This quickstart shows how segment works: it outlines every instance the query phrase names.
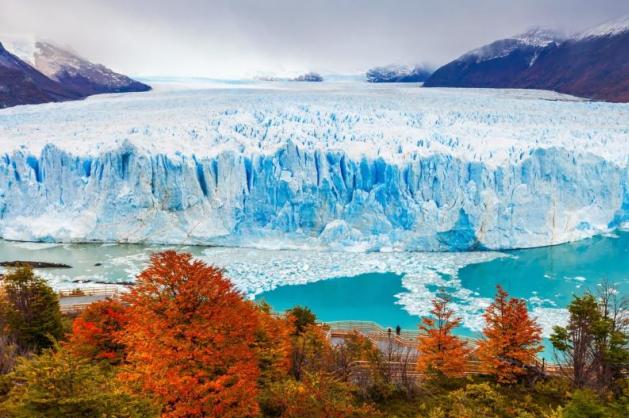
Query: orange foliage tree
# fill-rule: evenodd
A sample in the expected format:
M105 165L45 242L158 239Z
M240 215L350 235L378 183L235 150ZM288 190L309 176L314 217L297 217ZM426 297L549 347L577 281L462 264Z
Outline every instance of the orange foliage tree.
M191 255L168 251L152 255L149 267L140 274L132 291L123 297L127 306L127 321L119 340L125 345L127 367L121 378L132 386L154 395L162 404L164 417L210 416L215 417L243 417L256 416L259 412L256 383L259 375L258 360L253 348L259 320L259 309L250 302L245 301L218 269L192 259Z
M528 311L524 299L510 298L508 294L501 286L497 286L497 292L493 302L484 312L485 326L483 333L485 338L479 342L477 353L483 369L487 373L495 375L498 381L502 383L514 383L521 377L527 374L527 368L536 364L537 360L537 354L543 349L541 345L541 329L533 319L529 317Z
M448 307L451 299L447 294L440 292L433 301L432 318L424 317L420 326L417 368L419 372L444 375L450 377L460 377L464 375L470 350L467 346L466 342L452 334L453 329L460 325L461 319L454 316L454 311Z
M93 361L105 360L114 365L120 364L124 355L124 345L120 344L116 339L126 320L126 310L123 304L116 300L106 300L92 303L74 320L71 334L67 343L67 347L71 353L86 359Z

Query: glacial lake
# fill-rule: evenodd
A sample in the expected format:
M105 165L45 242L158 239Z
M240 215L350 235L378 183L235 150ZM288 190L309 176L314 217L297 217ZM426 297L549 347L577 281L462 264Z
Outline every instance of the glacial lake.
M431 299L441 287L452 294L456 311L464 320L459 332L464 335L476 335L482 326L481 312L490 301L497 284L501 284L511 295L525 299L548 335L553 325L565 321L567 305L573 295L596 289L601 280L613 283L622 295L629 295L629 232L617 231L611 234L557 246L502 252L452 253L340 253L293 250L289 251L189 246L154 246L111 244L55 244L0 241L0 261L17 260L45 261L70 264L73 268L37 270L56 288L89 286L100 283L128 283L146 265L151 253L168 248L189 252L207 262L221 267L241 291L251 298L267 301L278 312L296 305L309 306L322 321L349 320L375 321L385 327L416 328L421 316L429 312Z

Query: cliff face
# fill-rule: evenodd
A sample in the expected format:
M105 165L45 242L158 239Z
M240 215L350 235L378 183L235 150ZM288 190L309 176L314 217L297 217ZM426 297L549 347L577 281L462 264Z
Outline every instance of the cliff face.
M393 165L381 160L353 160L338 152L309 152L290 144L273 155L247 157L227 152L210 159L174 158L147 155L131 147L107 153L94 159L73 156L50 146L38 157L17 153L3 159L0 165L0 231L5 238L31 240L153 242L256 246L266 240L280 242L285 246L388 248L411 250L444 250L503 249L549 245L580 238L618 224L629 216L628 176L626 167L618 167L597 157L584 157L576 165L573 156L563 149L538 150L519 164L494 168L442 155L419 159L405 165Z

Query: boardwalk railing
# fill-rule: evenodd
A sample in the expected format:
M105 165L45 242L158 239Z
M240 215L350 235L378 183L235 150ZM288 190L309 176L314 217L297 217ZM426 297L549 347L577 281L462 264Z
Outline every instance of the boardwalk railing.
M122 293L129 291L129 286L121 285L104 285L102 286L98 286L59 290L58 293L60 301L60 309L63 314L77 314L84 310L89 305L94 302L108 298L116 298Z
M330 328L329 333L331 337L336 337L340 338L353 332L357 332L367 337L374 342L382 342L392 340L396 343L403 346L416 346L419 332L415 330L402 329L398 335L395 329L383 327L377 323L369 321L333 321L324 323Z
M85 296L97 296L101 295L108 296L112 296L117 295L122 292L126 292L128 290L128 286L122 285L105 285L101 286L83 287L68 289L62 289L57 292L60 298L76 297Z

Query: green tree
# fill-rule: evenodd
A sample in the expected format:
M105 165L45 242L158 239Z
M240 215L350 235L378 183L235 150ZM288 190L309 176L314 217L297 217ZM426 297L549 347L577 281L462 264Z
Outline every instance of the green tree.
M0 411L5 411L3 416L23 418L102 417L133 418L157 417L158 412L155 406L148 401L127 393L113 376L106 374L103 369L96 365L90 364L88 360L77 358L64 349L53 350L48 349L38 356L27 359L23 358L15 370L8 376L13 384L4 403L0 405Z
M605 409L598 398L597 395L592 392L585 390L578 390L573 395L571 400L562 411L562 418L603 418L607 416Z
M0 317L4 318L3 322L0 327L4 328L4 332L13 339L21 351L32 350L38 352L42 349L51 347L56 339L62 338L63 332L63 327L58 298L54 291L48 285L45 280L35 275L30 267L20 267L4 276L4 296L0 303Z
M565 327L555 326L551 339L557 358L570 374L573 385L578 388L592 388L599 391L612 390L617 391L621 386L616 383L621 380L629 364L629 337L627 331L629 321L625 302L618 299L617 294L610 286L604 284L598 298L589 293L582 296L575 296L569 306L569 318L568 323Z
M308 308L299 306L296 306L287 311L287 314L294 318L295 330L295 334L299 335L305 331L310 325L314 325L316 321L316 317L314 313Z

